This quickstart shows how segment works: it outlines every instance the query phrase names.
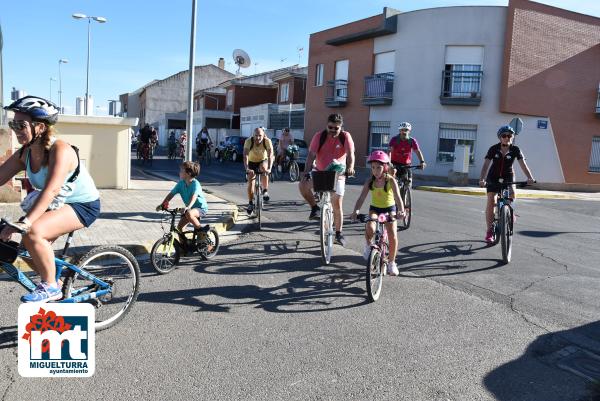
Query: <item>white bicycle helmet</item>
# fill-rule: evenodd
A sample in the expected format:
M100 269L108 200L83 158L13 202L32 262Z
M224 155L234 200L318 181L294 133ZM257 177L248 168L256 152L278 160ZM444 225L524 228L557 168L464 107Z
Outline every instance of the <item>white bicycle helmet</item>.
M54 103L42 98L34 96L25 96L4 107L5 110L10 110L16 112L20 112L29 115L33 121L43 122L50 126L57 122L59 112L59 108Z
M401 130L405 129L409 131L413 130L412 129L412 127L410 123L408 122L401 122L398 127L399 130Z

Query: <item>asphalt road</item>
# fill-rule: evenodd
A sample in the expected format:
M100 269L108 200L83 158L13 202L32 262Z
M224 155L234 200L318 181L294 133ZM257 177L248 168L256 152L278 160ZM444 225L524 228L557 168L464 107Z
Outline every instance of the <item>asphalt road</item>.
M364 282L363 226L346 224L345 232L350 244L346 249L336 246L332 265L321 266L316 223L307 221L309 210L300 200L296 184L277 182L270 189L272 200L266 208L264 229L258 232L250 219L240 222L241 237L223 246L217 259L203 263L190 259L168 276L157 276L144 264L141 294L131 314L119 325L98 335L96 375L89 379L23 379L17 374L14 325L19 289L11 283L0 280L0 289L8 299L0 308L0 393L2 400L100 398L106 399L185 400L498 400L580 401L589 391L584 375L600 374L600 364L593 356L600 354L598 311L600 203L576 201L519 201L513 263L502 266L499 247L487 247L483 241L483 198L414 191L415 213L411 229L400 232L400 277L386 277L382 297L377 303L367 304ZM246 202L241 163L226 163L203 168L200 178L205 190L244 206ZM153 172L176 175L177 162L154 160ZM350 210L359 192L359 184L347 186L346 210Z

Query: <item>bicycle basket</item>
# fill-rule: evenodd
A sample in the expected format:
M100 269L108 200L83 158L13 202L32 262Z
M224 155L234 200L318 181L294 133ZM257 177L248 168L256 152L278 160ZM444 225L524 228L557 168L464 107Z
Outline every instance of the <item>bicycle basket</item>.
M319 192L334 191L337 177L337 173L334 171L312 171L311 175L313 183L313 188L315 192Z
M18 254L18 248L19 244L14 241L9 241L5 242L0 240L0 261L9 263L13 263L16 259Z

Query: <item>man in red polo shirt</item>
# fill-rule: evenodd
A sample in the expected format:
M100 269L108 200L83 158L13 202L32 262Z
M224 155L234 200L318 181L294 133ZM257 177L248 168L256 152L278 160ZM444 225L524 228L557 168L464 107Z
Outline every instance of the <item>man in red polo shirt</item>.
M303 177L300 181L299 188L303 197L311 207L310 219L318 219L320 209L315 200L312 188L310 173L313 168L313 161L316 162L315 170L323 172L334 159L341 163L346 165L346 175L350 176L354 175L355 152L353 140L350 133L342 130L343 119L340 114L331 114L328 118L327 129L316 133L313 137L310 144ZM331 198L334 212L334 222L336 233L336 242L345 247L346 241L342 233L343 213L342 205L345 188L345 175L340 174Z

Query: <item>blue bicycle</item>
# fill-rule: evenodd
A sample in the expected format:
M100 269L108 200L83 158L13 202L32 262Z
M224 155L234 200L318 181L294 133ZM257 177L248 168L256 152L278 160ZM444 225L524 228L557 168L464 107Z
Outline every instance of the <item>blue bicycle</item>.
M66 243L60 258L55 258L57 283L62 281L63 299L54 302L68 303L89 302L96 308L96 332L113 326L121 320L129 311L137 298L139 291L140 271L138 263L134 256L128 251L120 246L108 245L95 247L81 257L77 265L65 261L68 249L72 241L73 232L68 234ZM14 265L14 261L19 257L25 260L31 260L30 254L16 242L10 241L4 242L0 241L0 270L4 271L13 279L21 284L26 289L32 293L36 286L28 275ZM19 232L23 233L19 227L4 219L0 219L0 226L7 225L14 228Z

